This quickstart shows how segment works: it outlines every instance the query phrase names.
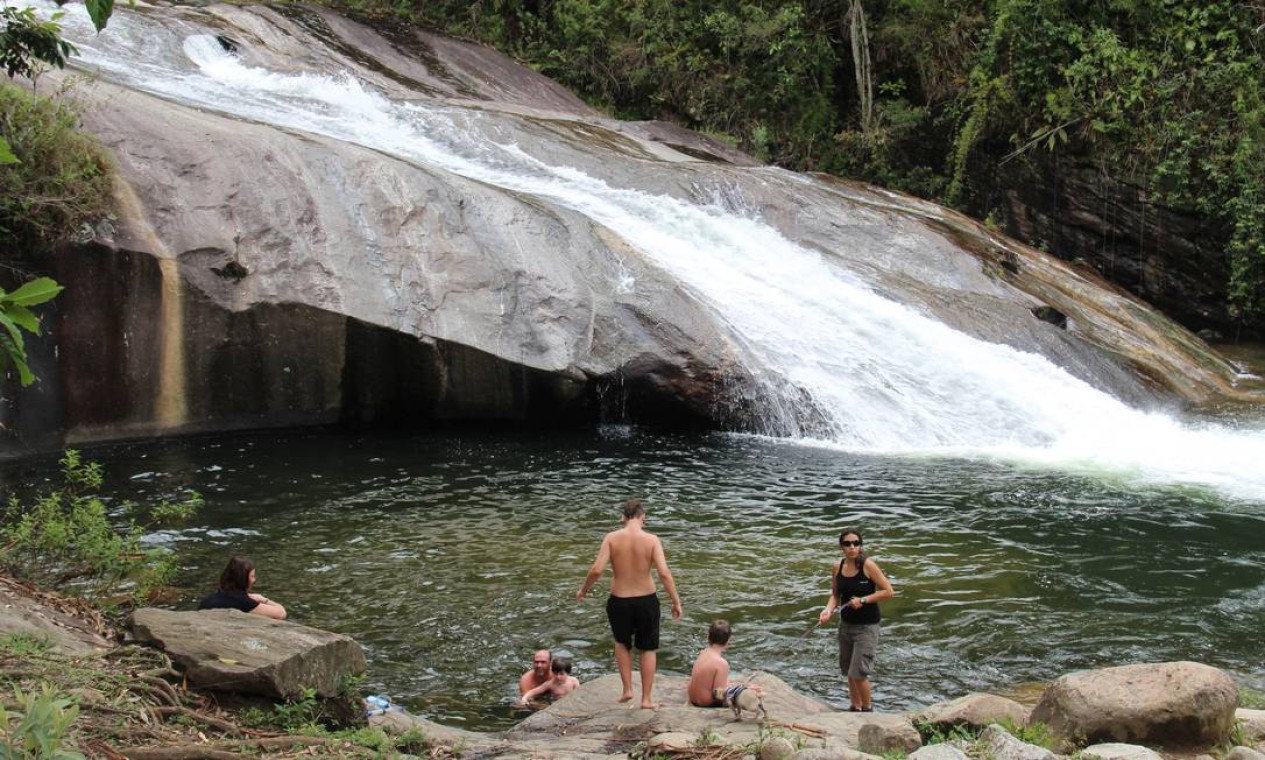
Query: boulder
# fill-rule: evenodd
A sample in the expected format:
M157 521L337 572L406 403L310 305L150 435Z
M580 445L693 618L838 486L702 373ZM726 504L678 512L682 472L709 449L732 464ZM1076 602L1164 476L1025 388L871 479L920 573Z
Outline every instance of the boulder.
M934 705L912 716L913 723L926 723L938 729L946 730L961 726L982 730L992 723L1011 724L1019 726L1026 725L1031 709L1011 699L986 693L975 693L944 703Z
M794 744L787 738L780 736L774 736L763 741L760 745L757 756L759 760L791 760L796 750Z
M907 760L967 760L968 756L959 748L951 744L941 743L942 744L927 745L909 755Z
M1234 748L1226 754L1225 760L1265 760L1265 754L1252 748L1241 746Z
M286 621L279 621L234 610L214 610L182 612L143 607L132 615L132 631L136 641L162 649L185 674L190 685L198 688L288 699L302 696L306 688L315 689L317 696L330 697L340 694L349 678L365 672L366 662L360 645L349 637Z
M875 756L864 753L852 748L833 746L826 748L809 748L799 750L792 756L792 760L877 760Z
M1075 742L1117 741L1172 746L1216 745L1226 740L1234 724L1237 688L1230 676L1218 669L1192 661L1133 665L1073 673L1054 680L1031 715L1031 721L1047 723L1056 736Z
M1056 755L1048 749L1026 743L1012 735L997 723L987 727L980 735L980 739L987 747L985 756L993 760L1056 760Z
M1084 748L1080 755L1088 760L1095 758L1102 760L1162 760L1162 756L1153 750L1139 745L1119 743L1101 743Z
M1240 725L1245 738L1250 741L1258 741L1265 740L1265 710L1247 709L1242 708L1235 711L1235 719Z
M875 755L882 755L892 752L907 754L917 750L922 746L921 736L910 722L865 723L858 732L858 750Z

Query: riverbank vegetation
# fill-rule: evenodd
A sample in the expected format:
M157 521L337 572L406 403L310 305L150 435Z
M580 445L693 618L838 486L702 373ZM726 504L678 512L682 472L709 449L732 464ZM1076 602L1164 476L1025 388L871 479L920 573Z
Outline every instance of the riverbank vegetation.
M340 697L322 701L310 693L287 704L237 698L223 703L210 695L189 691L165 653L131 644L77 655L60 650L51 636L31 631L0 635L0 756L44 760L124 756L144 759L324 756L329 757L390 757L400 752L450 758L449 750L431 746L419 730L393 736L365 725L361 697L352 683ZM61 623L87 638L114 639L134 606L161 594L174 568L174 556L160 547L146 545L143 538L159 525L189 518L202 504L200 495L189 491L181 501L109 505L96 493L102 484L102 467L69 450L61 460L61 481L24 499L10 495L0 527L0 589L32 609L57 611Z
M12 84L0 84L0 242L0 285L11 287L12 293L0 286L0 380L12 367L24 388L36 380L27 363L23 333L40 334L40 320L29 308L54 298L62 288L49 278L31 278L15 261L80 235L107 216L113 205L111 190L115 169L110 155L95 138L79 130L79 107L65 97L65 88L47 97ZM0 66L11 80L22 76L34 86L41 74L51 68L64 68L76 48L62 37L58 13L50 19L40 18L31 7L0 6ZM86 9L97 31L104 28L113 12L113 0L85 0Z
M132 758L136 760L163 760L312 757L388 758L403 754L450 758L450 750L432 746L419 730L391 737L380 729L365 726L330 728L320 722L321 708L311 701L272 705L220 705L214 697L187 690L166 656L157 650L128 645L87 655L70 655L57 650L48 638L27 634L0 635L0 755L39 760L72 760L76 758Z
M0 134L6 139L13 159L0 167L0 235L14 252L37 247L47 247L81 234L109 213L112 207L111 185L114 172L112 159L96 139L78 130L80 115L78 107L60 90L45 96L11 84L2 84L0 88Z
M181 501L162 501L154 505L115 504L111 510L97 493L102 484L101 463L84 461L77 451L69 450L61 458L61 482L24 500L10 496L0 526L0 570L16 579L43 588L74 593L114 609L147 600L169 580L175 568L170 553L162 547L145 545L144 536L156 527L188 519L203 505L200 494L189 490Z
M981 219L1004 219L1014 192L1024 184L1042 186L1075 166L1136 187L1141 209L1156 203L1208 219L1207 231L1228 260L1227 297L1231 314L1247 324L1265 322L1265 6L1222 0L1193 4L1176 0L1005 0L930 2L923 0L773 0L723 3L658 0L506 0L469 2L400 0L334 0L353 10L391 14L485 42L517 57L622 119L667 119L729 140L758 157L792 169L822 171L872 182L957 207ZM1142 213L1140 235L1157 222Z

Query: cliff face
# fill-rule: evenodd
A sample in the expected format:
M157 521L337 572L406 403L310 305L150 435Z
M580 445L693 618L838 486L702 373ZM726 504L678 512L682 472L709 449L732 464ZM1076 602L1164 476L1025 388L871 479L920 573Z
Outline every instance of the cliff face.
M1224 256L1226 234L1207 219L1156 204L1145 190L1112 177L1108 170L1074 159L1044 168L1050 182L1034 182L1026 176L1000 176L998 185L1009 188L997 204L1006 210L1003 221L1009 232L1022 239L1042 242L1044 248L1061 259L1089 264L1108 280L1139 297L1188 328L1222 340L1254 339L1265 335L1265 324L1238 319L1228 310L1228 264Z
M606 416L681 424L756 426L779 380L765 381L751 340L719 304L673 270L688 250L653 258L610 218L652 196L662 217L684 203L706 215L733 214L731 227L753 218L835 269L853 272L879 293L975 337L1041 354L1077 377L1136 403L1207 402L1238 395L1233 370L1194 337L1085 272L1003 238L941 208L861 186L763 168L715 141L661 125L604 120L550 82L485 48L421 33L382 33L325 11L213 6L122 11L110 30L144 39L155 60L180 59L193 39L216 39L238 61L277 77L348 72L365 85L363 131L383 130L376 98L395 98L402 118L412 118L409 103L429 103L428 120L409 140L461 138L494 154L474 174L459 163L424 160L409 143L376 142L326 126L319 108L300 126L262 110L234 112L231 93L221 110L199 105L195 81L178 72L141 83L136 64L95 59L101 78L83 89L84 125L116 153L120 217L92 241L39 264L69 287L47 316L48 337L32 349L40 386L9 397L2 414L10 453L127 436L343 421L418 423L436 419L594 420ZM583 179L544 194L495 174L503 156L530 155L520 166L567 167ZM584 185L628 190L596 212L566 194ZM100 56L127 45L107 39ZM763 267L784 267L773 249Z

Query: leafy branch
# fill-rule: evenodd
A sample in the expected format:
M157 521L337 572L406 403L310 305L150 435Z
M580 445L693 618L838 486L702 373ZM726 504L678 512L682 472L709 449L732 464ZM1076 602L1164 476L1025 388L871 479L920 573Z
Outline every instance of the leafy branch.
M39 335L41 331L40 319L31 311L31 307L47 302L63 290L62 286L49 277L41 277L26 283L10 293L0 290L0 338L0 367L4 366L6 362L12 364L18 373L21 384L25 387L31 385L35 378L28 365L23 332Z

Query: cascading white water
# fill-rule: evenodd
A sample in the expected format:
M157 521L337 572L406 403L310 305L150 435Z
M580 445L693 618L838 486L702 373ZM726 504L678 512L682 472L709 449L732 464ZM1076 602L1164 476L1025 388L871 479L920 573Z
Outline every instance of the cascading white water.
M81 62L115 80L181 102L274 125L322 134L577 210L615 232L711 306L745 342L754 360L753 373L767 384L769 429L782 437L856 450L912 454L982 455L1118 474L1154 481L1207 485L1249 500L1265 500L1265 432L1183 424L1167 416L1134 410L1066 373L1043 357L976 340L882 297L833 262L791 242L756 217L610 185L570 167L550 165L511 143L488 140L476 126L486 115L458 108L393 101L346 74L289 74L248 67L222 47L209 31L171 20L170 27L121 11L102 35L92 36L81 9L66 18L67 32L81 51Z

